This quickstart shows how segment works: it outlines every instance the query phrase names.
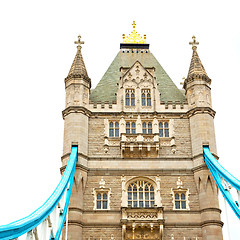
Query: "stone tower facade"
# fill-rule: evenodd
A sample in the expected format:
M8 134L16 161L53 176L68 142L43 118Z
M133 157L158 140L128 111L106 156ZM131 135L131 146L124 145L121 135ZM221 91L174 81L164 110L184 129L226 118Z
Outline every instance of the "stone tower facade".
M184 82L184 90L179 90L175 85L158 61L150 51L145 36L141 37L136 31L134 22L133 30L129 36L124 35L119 52L98 84L95 89L91 89L91 82L86 69L81 52L81 40L79 35L77 52L69 73L65 80L66 98L66 107L63 112L64 126L64 141L62 163L62 172L65 168L71 151L71 145L78 145L78 159L70 205L67 227L67 239L76 240L105 240L109 239L122 240L139 239L180 240L222 240L222 225L218 203L218 190L204 162L202 146L207 144L214 155L217 156L213 119L215 114L211 104L211 80L205 71L197 52L197 43L194 37L192 44L193 53L188 75Z

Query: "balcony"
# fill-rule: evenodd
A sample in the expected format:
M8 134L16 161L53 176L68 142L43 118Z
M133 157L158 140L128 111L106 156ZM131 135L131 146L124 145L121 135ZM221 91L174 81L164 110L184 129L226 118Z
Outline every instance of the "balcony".
M122 219L121 219L123 238L124 240L133 239L137 240L138 239L151 239L162 240L163 234L163 227L164 223L163 212L163 208L161 207L155 207L153 208L122 208Z
M140 133L136 134L133 134L121 133L120 145L122 156L127 157L133 157L148 156L153 155L151 156L156 156L158 155L159 147L160 147L159 140L159 135L157 134L144 134Z

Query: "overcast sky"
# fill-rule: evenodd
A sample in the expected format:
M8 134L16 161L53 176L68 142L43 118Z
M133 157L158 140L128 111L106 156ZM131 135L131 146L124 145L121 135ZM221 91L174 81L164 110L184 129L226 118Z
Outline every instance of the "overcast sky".
M86 67L94 88L118 52L123 33L128 34L132 29L132 20L136 21L136 31L147 36L147 41L150 45L150 50L179 88L183 77L187 75L193 49L188 44L194 34L199 42L198 53L208 75L212 80L212 96L213 108L216 112L215 123L217 146L221 164L240 179L239 138L240 134L239 113L240 79L239 75L240 65L240 18L238 1L214 1L175 0L121 1L81 1L45 0L39 1L13 0L0 2L0 22L1 26L0 51L0 71L1 83L0 106L0 160L1 164L0 173L1 190L0 209L0 224L6 224L29 214L43 203L55 188L60 178L59 169L61 162L63 135L63 127L62 112L65 100L64 79L67 75L76 53L76 47L73 43L80 33L84 42L82 52ZM240 230L240 225L235 216L228 211L232 240L239 240Z

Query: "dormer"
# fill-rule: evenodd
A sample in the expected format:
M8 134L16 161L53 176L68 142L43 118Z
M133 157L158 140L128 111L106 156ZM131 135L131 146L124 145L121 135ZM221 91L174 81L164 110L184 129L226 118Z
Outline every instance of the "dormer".
M126 111L129 110L133 111L135 110L139 110L141 107L146 108L151 111L153 107L153 102L155 98L155 90L157 87L156 79L154 77L154 67L146 69L138 60L129 68L124 68L123 66L120 70L122 75L121 75L119 83L119 89L117 94L122 96L122 101L123 107Z

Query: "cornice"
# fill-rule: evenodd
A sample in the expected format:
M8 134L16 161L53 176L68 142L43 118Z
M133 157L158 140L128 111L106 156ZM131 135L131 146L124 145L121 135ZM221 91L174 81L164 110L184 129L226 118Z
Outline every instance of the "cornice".
M189 118L195 115L200 114L208 114L212 116L214 118L216 113L212 108L208 107L196 107L194 108L189 110L187 113L188 118Z
M66 116L72 113L81 113L89 117L91 116L92 112L86 108L82 106L70 106L68 107L64 110L62 112L62 116L64 120Z
M87 76L84 74L77 74L76 73L68 75L65 79L65 83L66 83L72 80L73 78L73 80L78 79L82 79L88 83L89 85L90 83L90 89L91 87L91 79Z

